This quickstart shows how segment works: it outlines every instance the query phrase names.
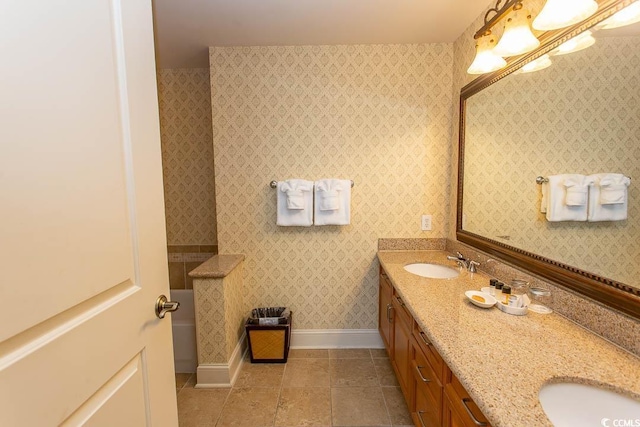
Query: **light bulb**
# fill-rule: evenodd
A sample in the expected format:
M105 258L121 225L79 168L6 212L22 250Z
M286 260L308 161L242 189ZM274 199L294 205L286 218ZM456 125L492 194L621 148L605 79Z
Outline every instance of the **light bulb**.
M529 73L541 70L548 67L553 64L548 54L545 54L533 61L525 65L520 69L520 73Z
M533 20L533 28L537 30L548 31L570 26L584 20L594 14L598 8L598 3L593 0L547 0L543 8L537 17Z
M492 52L496 42L496 37L490 34L479 37L476 43L476 55L473 61L466 73L473 74L483 74L495 71L506 66L506 61L501 57Z
M506 57L520 55L531 51L537 48L540 44L539 40L533 35L530 25L530 12L524 9L520 9L511 12L507 17L503 34L500 40L493 51L496 55Z
M593 45L596 40L592 36L591 31L586 31L560 45L553 53L555 55L561 55L579 51L587 48Z
M619 11L609 18L604 21L598 25L598 28L605 29L611 29L620 27L632 24L640 21L640 2L635 2Z

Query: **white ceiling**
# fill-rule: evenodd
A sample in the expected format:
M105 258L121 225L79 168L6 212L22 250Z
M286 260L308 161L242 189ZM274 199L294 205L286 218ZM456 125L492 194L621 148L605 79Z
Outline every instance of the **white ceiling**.
M183 68L208 67L208 46L304 45L367 44L395 44L452 42L495 0L153 0L155 21L158 68Z

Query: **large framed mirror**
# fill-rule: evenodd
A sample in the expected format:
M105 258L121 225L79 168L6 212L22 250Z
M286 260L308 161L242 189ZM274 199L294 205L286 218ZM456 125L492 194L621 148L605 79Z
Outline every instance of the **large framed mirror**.
M598 12L588 20L571 27L540 35L541 46L529 55L512 59L505 69L478 78L462 89L460 100L460 131L457 218L457 239L640 320L640 23L612 30L598 29L597 25L633 1L601 0ZM542 188L536 179L566 173L589 175L600 173L619 173L631 178L628 194L627 218L623 220L596 222L581 221L549 222L541 211ZM597 42L588 48L565 55L550 56L552 65L536 72L524 73L521 67L548 53L555 53L561 44L588 30Z

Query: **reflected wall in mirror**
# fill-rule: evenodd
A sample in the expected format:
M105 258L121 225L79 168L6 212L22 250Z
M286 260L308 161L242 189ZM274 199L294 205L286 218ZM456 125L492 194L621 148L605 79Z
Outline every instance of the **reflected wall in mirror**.
M590 48L570 54L551 57L552 66L532 73L514 73L467 99L466 110L464 217L463 229L585 270L640 288L640 93L640 37L604 37L605 30L595 34L597 42ZM633 179L628 191L628 219L624 221L604 222L548 222L541 210L541 186L535 184L536 177L567 173L592 174L607 172L623 173Z
M566 55L551 55L552 66L532 73L514 72L503 77L491 77L492 84L482 90L463 88L462 96L460 193L458 208L458 239L505 258L536 273L548 268L553 274L540 274L559 282L571 283L571 288L606 303L611 295L612 306L621 310L620 301L628 314L640 318L637 300L625 300L640 295L640 23L617 30L592 30L597 43L586 49ZM606 172L621 173L632 179L628 192L628 220L611 222L548 222L541 210L541 186L536 183L536 177L567 173L575 173L587 175Z

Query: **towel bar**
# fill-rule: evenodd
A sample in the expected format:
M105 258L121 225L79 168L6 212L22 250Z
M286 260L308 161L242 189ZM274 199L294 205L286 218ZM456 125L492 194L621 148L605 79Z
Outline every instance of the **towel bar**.
M270 182L269 186L272 188L276 188L277 186L277 181L274 180ZM354 185L354 181L352 180L351 180L351 186L353 189Z
M540 185L549 181L548 178L542 177L543 176L538 176L536 179L536 183Z
M540 185L544 183L549 182L548 178L546 178L542 176L538 176L536 179L536 183ZM628 178L631 180L631 179L629 176Z

